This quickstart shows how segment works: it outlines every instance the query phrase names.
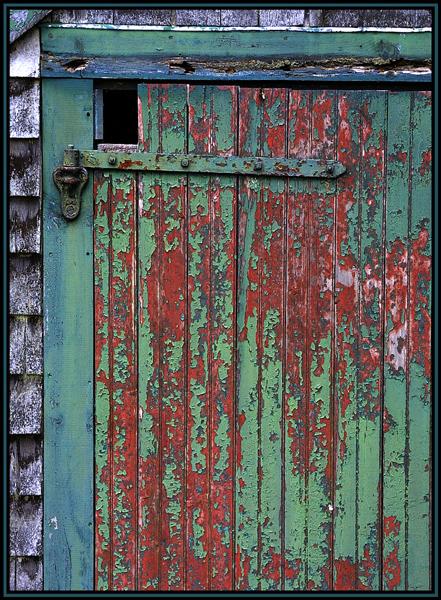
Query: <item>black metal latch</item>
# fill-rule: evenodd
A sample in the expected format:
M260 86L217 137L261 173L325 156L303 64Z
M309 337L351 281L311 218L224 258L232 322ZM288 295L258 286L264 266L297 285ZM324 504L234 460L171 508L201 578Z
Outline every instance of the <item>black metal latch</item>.
M81 192L88 179L88 173L86 168L80 166L80 152L70 144L64 153L64 162L63 166L56 168L53 173L53 178L56 185L60 192L61 198L61 210L64 217L69 220L73 220L79 215L81 204Z

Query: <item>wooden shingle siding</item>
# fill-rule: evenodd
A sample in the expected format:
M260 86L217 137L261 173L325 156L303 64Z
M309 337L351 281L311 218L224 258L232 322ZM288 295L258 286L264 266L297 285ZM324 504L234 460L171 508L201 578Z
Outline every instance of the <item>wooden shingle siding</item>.
M10 192L11 196L29 196L38 197L40 194L40 175L41 161L40 144L38 139L15 139L10 140Z
M14 255L10 261L10 289L9 291L10 313L14 315L41 315L41 261L37 255L24 256Z
M173 21L174 11L170 10L154 10L127 9L123 10L114 10L114 19L113 21L115 25L172 25Z
M40 88L38 80L34 79L12 78L9 82L10 122L10 137L15 139L26 138L39 138L40 122L39 114L40 110Z
M10 444L10 490L13 495L20 496L41 495L42 457L42 448L41 441L38 437L29 435L24 435L13 438Z
M301 26L304 24L305 10L259 10L259 25L262 27L274 27L297 26Z
M40 496L20 496L11 499L10 528L10 553L12 557L21 557L40 556L42 551L42 501Z
M19 197L15 198L11 197L9 204L9 252L12 254L39 254L41 250L41 221L40 202L39 198L23 198Z
M9 430L11 435L39 434L41 430L42 382L40 377L22 376L10 376L10 390L9 407L10 413L9 417L10 421L9 426Z
M51 16L51 21L54 23L94 23L99 24L113 23L114 13L116 11L110 10L92 10L88 9L68 10L65 9L61 10L53 10Z
M42 560L41 558L33 557L20 558L11 560L10 577L10 587L11 591L38 591L42 589L42 579L43 575Z
M130 25L226 26L246 27L251 26L270 26L355 27L430 27L432 23L431 11L427 9L373 9L369 10L345 9L306 10L284 9L273 10L261 9L222 9L218 10L190 9L165 10L161 9L142 9L84 10L53 10L51 16L52 23L108 23Z
M250 27L254 26L258 26L259 22L259 10L247 10L233 9L229 10L225 9L221 9L221 25L224 26Z
M220 17L221 10L209 10L194 9L190 10L176 10L176 25L181 26L217 26L221 24Z
M21 374L42 374L42 322L40 317L20 316L11 316L10 323L11 349L10 347L10 373L18 375Z
M316 19L320 21L320 26L331 27L430 27L432 24L431 11L422 9L418 10L406 9L374 9L360 10L354 9L340 10L336 9L334 10L312 11L310 12L320 12Z

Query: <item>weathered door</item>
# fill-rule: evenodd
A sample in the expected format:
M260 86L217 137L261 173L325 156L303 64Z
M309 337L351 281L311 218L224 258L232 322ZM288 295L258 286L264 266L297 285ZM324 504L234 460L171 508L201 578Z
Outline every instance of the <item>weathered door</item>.
M170 172L135 172L129 166L94 171L96 473L96 589L178 590L182 589L329 590L427 589L429 585L430 309L430 204L430 93L422 92L307 90L173 84L139 85L139 149L150 153L335 159L346 165L347 172L337 179Z

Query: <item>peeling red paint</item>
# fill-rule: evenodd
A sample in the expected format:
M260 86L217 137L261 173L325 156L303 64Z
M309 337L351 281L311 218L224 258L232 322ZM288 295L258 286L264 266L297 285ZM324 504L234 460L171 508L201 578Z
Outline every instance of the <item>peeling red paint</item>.
M387 517L384 517L384 532L385 536L389 536L392 535L396 536L398 535L400 530L401 524L397 519L395 516L391 516Z
M416 510L412 497L420 477L409 475L412 456L402 432L415 425L416 407L428 407L431 369L430 250L430 217L416 205L409 221L405 200L416 178L427 178L432 163L428 148L393 142L386 109L389 92L370 92L157 84L143 84L138 108L141 150L156 153L290 157L338 159L348 171L336 180L139 172L129 186L110 193L96 207L95 250L131 276L111 274L108 308L102 282L95 289L96 329L96 382L111 392L111 413L104 424L106 461L97 468L97 486L110 485L108 497L100 488L96 522L98 589L183 590L369 590L411 588L411 566L404 572L410 541L403 540L404 522L400 512ZM128 217L129 244L104 248L111 203L124 207L119 217ZM405 391L411 367L421 375L421 390ZM383 398L385 376L391 379L395 405ZM127 357L129 376L125 387L117 380ZM417 510L426 518L426 500L419 490ZM389 462L381 454L380 437L390 445ZM94 194L98 199L104 176L96 174ZM420 472L429 473L429 456L419 462ZM390 477L396 478L389 498L383 493ZM105 335L104 320L110 321L113 335ZM96 264L97 283L101 278L102 258ZM410 136L403 127L396 127L396 136ZM119 223L111 235L128 233ZM139 165L127 158L121 168ZM405 424L406 407L414 412ZM138 293L138 315L135 311L134 293ZM132 346L138 343L140 365ZM110 513L107 524L103 501Z
M392 552L387 556L385 557L383 571L384 569L384 578L386 582L387 588L389 591L396 589L400 585L401 581L401 567L400 563L398 559L398 547L396 546Z

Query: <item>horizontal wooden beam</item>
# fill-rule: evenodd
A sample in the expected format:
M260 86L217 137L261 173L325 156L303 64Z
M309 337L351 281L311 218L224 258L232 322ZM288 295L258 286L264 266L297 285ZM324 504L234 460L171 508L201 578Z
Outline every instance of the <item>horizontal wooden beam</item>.
M403 30L373 30L292 28L288 29L249 28L239 29L231 28L117 27L112 25L92 26L72 26L45 24L41 26L42 38L42 77L125 78L143 79L151 77L167 80L187 78L194 80L221 79L276 79L298 81L336 80L351 81L430 81L431 33L429 29Z
M138 152L133 153L93 151L82 150L80 154L80 166L90 168L128 170L182 172L213 174L230 174L260 176L278 176L320 178L334 178L344 173L346 169L339 161L301 158L295 159L260 157L216 156L206 156L187 154L162 154Z

